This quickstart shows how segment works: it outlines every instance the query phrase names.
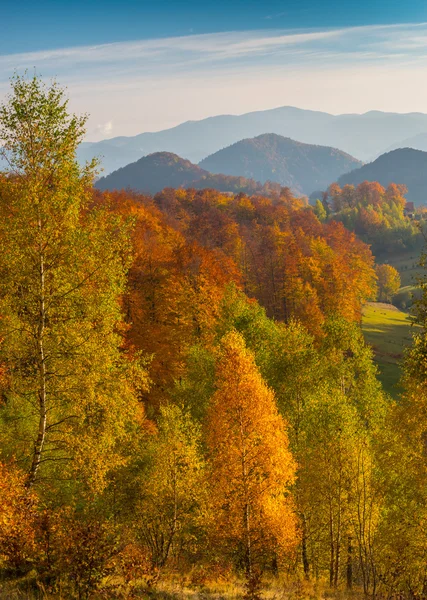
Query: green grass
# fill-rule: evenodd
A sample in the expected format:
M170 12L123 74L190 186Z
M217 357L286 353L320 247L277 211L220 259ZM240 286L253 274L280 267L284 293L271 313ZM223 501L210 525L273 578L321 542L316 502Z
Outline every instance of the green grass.
M390 305L379 303L367 303L363 309L362 328L366 342L372 346L375 354L375 360L379 368L379 377L385 390L396 398L400 391L398 383L401 375L401 366L404 348L411 344L412 334L418 326L411 326L410 315Z
M384 255L378 255L376 258L376 263L381 264L386 263L396 268L400 274L402 287L414 285L418 275L422 274L422 270L419 266L418 263L420 259L420 250L414 250L396 254Z
M405 285L400 288L398 292L399 293L409 292L409 293L413 294L417 291L418 287L414 285Z
M393 298L393 304L399 308L406 311L411 311L414 304L422 295L421 289L419 287L412 285L408 285L400 288Z

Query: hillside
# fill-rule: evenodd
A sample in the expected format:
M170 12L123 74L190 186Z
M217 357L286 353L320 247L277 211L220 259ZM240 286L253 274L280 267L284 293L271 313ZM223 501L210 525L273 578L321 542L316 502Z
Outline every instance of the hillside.
M406 196L407 200L412 201L417 204L424 204L427 200L427 152L407 148L395 150L382 155L373 162L363 166L339 178L338 182L340 186L347 184L357 185L365 181L376 181L385 187L391 183L403 184L408 188L408 192Z
M262 182L273 181L291 188L295 193L310 195L314 190L326 188L330 182L337 179L344 173L361 166L361 162L342 151L329 147L306 144L274 134L264 134L251 139L245 139L219 151L200 162L200 166L214 173L222 173L235 176L239 175Z
M388 148L388 151L390 151L401 148L411 148L423 151L427 151L427 132L425 132L405 139L401 141L397 142Z
M226 176L219 174L214 175L199 166L172 153L164 152L157 152L142 158L98 180L96 187L101 190L130 189L144 193L154 194L167 187L176 188L182 187L186 188L193 187L197 189L210 188L225 192L238 192L255 193L266 192L274 186L264 186L258 182L241 177ZM281 187L277 185L277 192Z
M354 114L332 115L324 112L305 110L288 106L240 115L220 115L197 121L189 121L172 128L157 132L148 132L129 137L117 137L95 143L83 143L78 150L78 157L81 162L96 156L101 157L103 168L107 174L148 154L161 151L173 152L196 163L219 150L246 138L250 138L270 132L310 144L318 144L338 148L363 161L367 161L381 154L394 144L404 139L427 131L427 114L417 113L402 114L373 111L363 114Z
M399 390L398 386L401 375L401 364L406 346L411 346L412 335L419 326L412 326L410 316L391 305L380 303L368 302L363 309L362 328L366 342L372 346L376 362L379 369L379 377L383 384L385 390L393 396L397 396Z
M205 170L187 160L185 160L174 154L165 152L158 152L150 155L119 169L107 176L102 178L97 182L96 187L101 190L114 189L124 189L128 188L148 193L155 193L166 187L179 187L186 186L192 182L202 178L208 174Z

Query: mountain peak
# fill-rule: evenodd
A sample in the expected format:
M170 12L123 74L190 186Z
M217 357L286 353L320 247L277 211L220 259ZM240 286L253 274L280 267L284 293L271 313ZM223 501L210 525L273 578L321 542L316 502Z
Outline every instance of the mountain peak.
M150 193L154 193L166 187L180 187L202 178L208 174L207 171L174 153L168 152L155 152L141 158L134 162L129 164L98 180L96 187L102 190L111 189L120 189L129 188L143 192Z
M339 178L338 183L342 186L347 184L356 185L365 181L377 181L386 188L390 183L403 184L408 188L407 199L417 204L424 204L427 200L427 152L422 151L411 148L399 148L388 152L380 156L374 161Z
M373 111L363 114L351 114L335 115L324 112L303 109L291 106L284 106L265 110L261 110L239 115L220 115L198 120L191 120L162 131L148 132L131 137L118 137L96 143L82 144L78 150L79 159L83 162L96 156L101 157L103 167L107 173L156 151L168 151L187 158L195 163L240 140L253 138L269 132L304 143L338 148L359 159L370 160L372 156L378 156L398 142L418 135L427 130L427 115L419 113L402 114Z
M326 187L329 183L350 170L361 166L361 162L347 154L334 148L303 143L294 140L274 133L265 133L252 138L246 138L211 155L200 162L200 166L214 173L223 173L227 175L241 175L261 182L272 181L291 188L295 193L308 195L315 191Z
M129 164L100 179L96 184L97 188L101 190L123 189L128 188L144 193L154 194L167 187L177 188L182 187L186 188L191 187L196 189L211 188L224 192L244 192L249 194L266 193L273 191L280 192L280 186L276 184L265 186L255 181L242 177L235 177L218 174L214 175L174 153L168 152L155 152L141 158L135 162Z

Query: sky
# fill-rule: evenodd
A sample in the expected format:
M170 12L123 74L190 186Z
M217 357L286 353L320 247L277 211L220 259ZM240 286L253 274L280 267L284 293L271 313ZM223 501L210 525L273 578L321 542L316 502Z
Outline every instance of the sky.
M71 110L90 114L87 140L92 140L164 129L188 120L195 120L218 114L236 114L288 105L334 113L363 112L374 110L402 112L427 112L427 0L363 0L203 0L129 0L17 1L1 0L2 32L0 38L0 102L9 89L9 78L13 73L36 72L48 81L53 78L68 89Z

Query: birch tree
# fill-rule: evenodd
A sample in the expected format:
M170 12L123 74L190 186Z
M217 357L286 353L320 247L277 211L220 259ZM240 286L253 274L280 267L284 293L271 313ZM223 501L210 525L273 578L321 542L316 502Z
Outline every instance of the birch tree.
M138 411L137 403L120 349L120 295L124 288L129 247L128 225L101 207L90 207L95 163L81 168L76 159L76 148L84 136L86 118L69 114L65 92L54 83L49 88L36 78L16 77L12 79L12 92L0 110L0 145L8 167L0 179L0 236L2 247L0 258L0 360L5 367L4 401L0 406L0 431L1 453L14 456L27 474L26 485L31 488L39 479L58 480L80 478L93 487L102 487L105 474L120 459L115 451L119 439L124 440L129 432L129 417L133 419Z

